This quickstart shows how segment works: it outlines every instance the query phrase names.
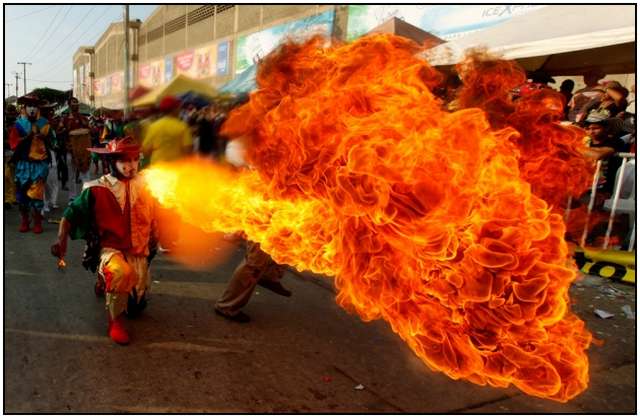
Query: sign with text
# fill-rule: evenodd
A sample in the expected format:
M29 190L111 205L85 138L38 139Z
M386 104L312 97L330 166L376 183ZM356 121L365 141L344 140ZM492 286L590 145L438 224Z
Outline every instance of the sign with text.
M164 80L167 81L172 79L173 78L174 66L174 58L170 56L171 57L165 57L164 66Z
M194 55L194 50L189 50L176 55L175 54L175 59L176 73L181 74L185 74L190 72L193 65Z
M221 76L228 75L229 71L229 57L230 47L229 49L230 41L224 41L218 44L217 49L216 75Z
M236 49L236 61L235 73L239 74L263 58L276 48L283 41L288 38L298 41L306 39L314 35L330 36L333 28L334 14L333 9L326 12L295 21L286 23L244 36L240 37L237 42Z
M484 29L512 18L546 6L542 5L350 5L348 11L348 17L347 40L351 41L365 34L370 30L394 17L401 19L423 30L446 40L458 38L477 30Z

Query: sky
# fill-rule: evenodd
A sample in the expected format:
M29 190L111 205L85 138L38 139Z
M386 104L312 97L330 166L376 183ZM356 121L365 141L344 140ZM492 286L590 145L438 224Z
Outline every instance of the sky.
M98 4L78 5L64 5L42 4L40 5L4 5L4 83L12 83L10 87L4 86L4 98L15 94L15 72L19 72L20 76L18 83L19 96L23 95L23 67L16 62L32 62L27 67L27 92L40 87L47 87L62 90L71 90L72 78L72 57L80 45L93 45L112 22L122 21L123 15L123 5ZM130 5L129 15L131 20L147 18L158 5L149 4Z

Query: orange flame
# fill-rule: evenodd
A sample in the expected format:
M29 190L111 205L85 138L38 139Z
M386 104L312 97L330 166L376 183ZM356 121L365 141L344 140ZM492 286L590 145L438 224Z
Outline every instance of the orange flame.
M568 289L577 273L569 262L562 218L531 190L536 184L532 166L523 170L523 162L526 146L517 142L528 135L509 124L508 116L501 125L492 127L483 109L467 108L449 114L431 91L443 78L424 61L415 57L418 46L403 38L377 34L346 45L327 46L319 37L300 45L288 44L266 58L258 73L259 90L251 95L250 102L233 112L224 127L226 135L249 137L248 159L255 170L237 173L196 159L149 169L146 174L151 190L164 206L175 208L184 219L208 231L243 231L278 262L336 277L338 304L356 313L364 320L385 319L427 365L455 379L465 379L477 384L506 387L512 384L529 394L564 402L580 394L588 385L588 359L585 352L592 340L582 321L570 311ZM530 107L510 113L526 119ZM563 168L571 159L558 159Z

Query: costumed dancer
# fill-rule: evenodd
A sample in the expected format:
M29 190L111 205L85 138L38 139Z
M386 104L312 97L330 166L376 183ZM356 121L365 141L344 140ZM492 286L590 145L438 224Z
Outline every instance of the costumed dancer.
M42 223L43 217L41 213L43 206L45 184L48 174L51 158L50 149L50 127L47 119L40 116L38 107L45 104L35 96L27 95L18 100L25 105L25 114L19 118L10 134L9 142L14 151L10 161L15 167L16 198L19 205L21 216L20 232L28 232L30 228L29 214L32 210L34 222L33 232L39 234L43 232Z
M60 188L60 184L58 172L59 170L58 164L60 148L60 144L57 139L55 129L50 129L50 137L49 148L51 156L48 175L45 184L43 214L50 211L58 208L58 199ZM56 104L48 104L40 108L41 116L46 117L50 122L50 126L55 126L55 123L53 119L53 109Z
M70 200L76 197L80 191L79 183L83 183L90 180L89 160L85 162L82 167L79 167L79 159L74 157L74 148L72 132L82 129L87 129L88 134L89 124L88 119L79 113L79 102L74 96L67 101L71 112L61 120L58 131L62 139L66 145L66 165L68 169L69 183L69 198ZM75 147L76 154L78 147Z
M64 266L68 237L87 240L87 245L83 265L88 269L97 273L96 294L106 290L106 308L108 315L108 335L117 344L129 343L129 335L124 325L124 314L130 317L137 316L146 306L146 298L150 283L148 260L156 241L157 205L145 186L144 179L138 174L140 148L130 136L120 139L114 139L103 148L89 148L93 152L107 156L112 172L86 184L83 191L66 209L60 224L57 241L51 248L52 254L59 258L59 266Z
M240 310L249 302L257 284L282 296L290 297L291 293L288 289L284 288L280 282L284 274L284 266L277 264L268 254L261 250L259 243L247 241L245 258L235 270L222 296L217 300L214 309L217 314L227 319L237 322L245 323L250 321L250 317ZM236 167L246 167L244 160L245 152L242 139L235 139L228 143L226 151L226 160ZM240 238L242 233L230 235L227 239Z

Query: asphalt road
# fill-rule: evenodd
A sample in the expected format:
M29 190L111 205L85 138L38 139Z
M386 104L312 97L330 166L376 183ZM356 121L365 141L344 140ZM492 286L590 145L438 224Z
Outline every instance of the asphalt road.
M283 283L295 293L289 300L260 287L245 310L253 319L249 324L235 324L213 314L213 305L243 254L243 246L234 247L223 263L193 272L163 256L154 259L152 298L143 316L128 323L133 343L125 347L115 345L107 338L103 301L93 295L93 276L80 265L83 242L70 242L67 271L58 272L48 249L55 237L57 225L47 224L43 235L18 234L18 211L14 208L4 212L4 412L74 412L81 413L104 412L276 412L501 413L636 413L636 320L627 318L620 308L628 304L635 310L635 288L591 278L573 287L574 308L604 345L589 349L591 385L585 393L565 404L530 397L513 388L504 390L453 380L424 366L382 320L366 323L336 306L330 281L312 275L287 273ZM592 314L596 307L616 314L614 318L603 320Z

